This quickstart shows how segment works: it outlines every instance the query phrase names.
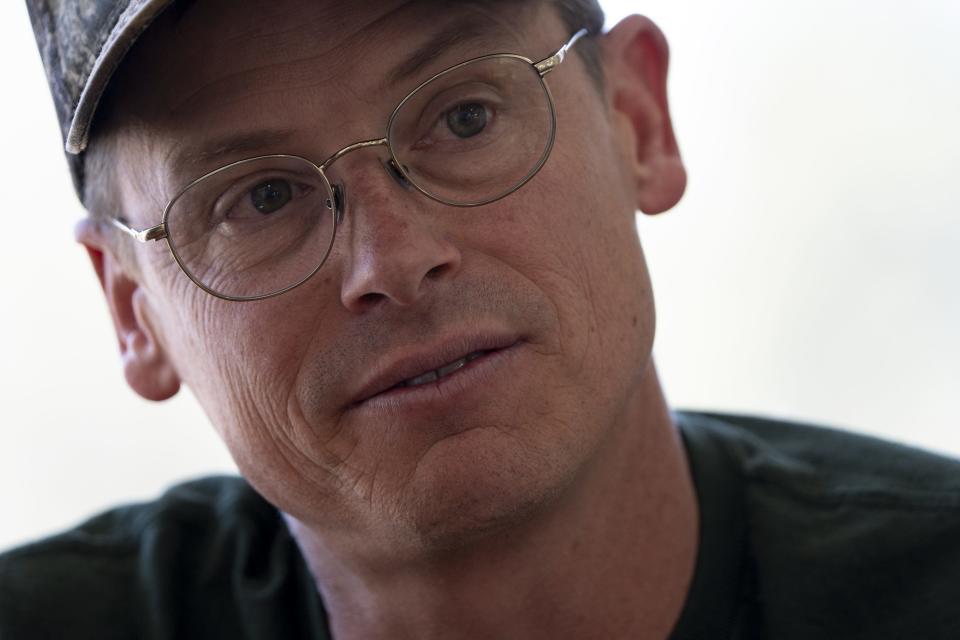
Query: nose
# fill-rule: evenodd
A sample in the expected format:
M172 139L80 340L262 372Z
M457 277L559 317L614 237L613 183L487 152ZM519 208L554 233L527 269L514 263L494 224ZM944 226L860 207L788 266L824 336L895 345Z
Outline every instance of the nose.
M351 312L360 313L385 304L409 306L419 302L440 281L454 276L459 270L462 259L460 251L444 231L443 218L430 210L439 206L407 189L383 171L374 176L365 171L351 174L351 182L361 179L364 185L352 189L345 218L346 261L341 287L341 303Z

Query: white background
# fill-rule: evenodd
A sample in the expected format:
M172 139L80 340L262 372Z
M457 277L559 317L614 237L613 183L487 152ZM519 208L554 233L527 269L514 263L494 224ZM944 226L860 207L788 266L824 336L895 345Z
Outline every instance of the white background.
M673 47L671 94L677 131L690 174L689 192L680 206L663 216L638 220L654 278L660 314L656 354L672 405L760 413L827 423L960 455L960 336L960 250L960 4L954 0L872 0L651 0L642 3L606 2L610 22L632 11L645 12L663 27ZM3 117L0 126L0 277L3 283L0 327L0 548L67 526L94 511L119 502L150 497L177 479L234 468L188 391L162 405L143 402L124 386L111 326L94 277L70 230L82 213L71 189L53 109L25 10L19 1L0 4Z

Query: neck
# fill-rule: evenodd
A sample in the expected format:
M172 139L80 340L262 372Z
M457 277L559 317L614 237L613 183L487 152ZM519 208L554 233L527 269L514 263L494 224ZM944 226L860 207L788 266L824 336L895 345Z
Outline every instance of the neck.
M490 536L458 551L383 572L373 571L332 547L323 535L288 517L289 524L315 577L337 638L553 638L666 637L679 617L693 573L698 537L696 498L679 435L673 425L652 363L618 430L581 481L549 510L514 528Z

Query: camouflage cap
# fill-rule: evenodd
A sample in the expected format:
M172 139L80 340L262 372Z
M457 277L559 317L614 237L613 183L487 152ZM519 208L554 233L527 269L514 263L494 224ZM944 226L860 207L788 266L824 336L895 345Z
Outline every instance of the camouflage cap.
M82 153L88 144L90 128L98 104L110 79L137 38L173 0L26 0L28 10L54 101L76 189L82 198L83 182Z

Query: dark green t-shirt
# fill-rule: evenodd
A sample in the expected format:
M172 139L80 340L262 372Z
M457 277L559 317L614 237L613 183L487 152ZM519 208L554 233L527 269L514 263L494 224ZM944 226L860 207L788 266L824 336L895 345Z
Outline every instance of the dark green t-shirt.
M697 487L701 513L701 540L693 584L673 637L681 640L725 638L826 639L960 639L960 462L844 432L740 416L676 413ZM66 533L0 555L0 640L64 639L231 639L328 638L326 614L304 562L277 511L238 478L208 478L176 486L154 502L114 509Z

